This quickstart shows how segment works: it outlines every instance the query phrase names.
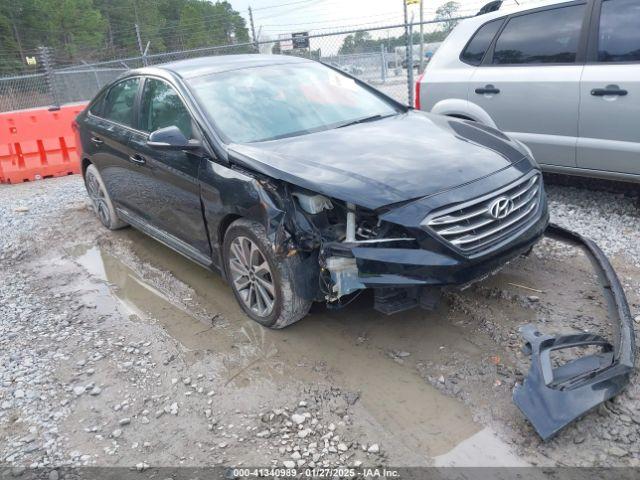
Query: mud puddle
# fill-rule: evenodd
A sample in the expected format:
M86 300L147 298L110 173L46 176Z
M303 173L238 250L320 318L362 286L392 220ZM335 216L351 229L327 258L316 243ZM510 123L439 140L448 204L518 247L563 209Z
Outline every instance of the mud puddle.
M469 339L463 328L449 323L445 313L416 310L389 318L372 310L370 298L365 296L344 309L334 312L316 304L309 317L283 331L272 331L261 327L244 316L228 287L219 276L196 265L158 243L133 230L120 233L140 263L171 274L173 280L187 285L193 290L195 299L207 312L213 323L203 322L172 297L172 283L152 282L108 249L97 246L80 248L70 253L91 276L108 284L110 293L127 311L143 318L152 318L183 346L187 354L207 352L222 357L224 367L219 374L223 386L229 393L268 382L275 387L274 391L295 391L320 383L336 386L353 393L354 401L388 433L392 435L400 448L412 452L428 465L436 456L438 464L473 465L477 460L478 441L469 440L481 435L481 443L492 447L498 462L502 451L504 465L514 464L506 445L473 421L471 413L462 403L442 393L424 381L416 371L414 364L442 360L442 355L454 350L481 361L490 339L479 336Z

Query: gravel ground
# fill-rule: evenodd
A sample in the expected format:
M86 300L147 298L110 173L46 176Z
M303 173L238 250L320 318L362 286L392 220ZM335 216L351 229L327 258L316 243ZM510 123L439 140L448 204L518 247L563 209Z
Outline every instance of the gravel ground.
M22 469L78 465L115 465L145 469L150 465L260 465L289 466L482 464L618 466L640 466L640 385L634 380L627 391L543 445L510 402L510 390L528 368L528 359L521 354L517 326L527 320L545 331L604 331L609 327L599 319L604 307L598 298L588 264L575 250L544 239L530 258L518 260L499 275L446 299L446 306L434 313L412 312L399 318L376 315L364 299L337 313L315 306L309 318L282 332L269 332L244 319L219 277L207 273L132 230L106 232L88 209L81 178L74 176L0 188L0 462ZM548 190L553 221L594 238L612 259L625 287L633 311L640 323L640 211L635 197L552 185ZM478 443L495 457L478 452Z
M613 193L553 185L548 185L547 188L552 221L580 233L593 239L607 255L612 256L624 253L636 266L640 266L640 239L639 234L640 228L639 203L640 187L638 187L636 196L620 193Z

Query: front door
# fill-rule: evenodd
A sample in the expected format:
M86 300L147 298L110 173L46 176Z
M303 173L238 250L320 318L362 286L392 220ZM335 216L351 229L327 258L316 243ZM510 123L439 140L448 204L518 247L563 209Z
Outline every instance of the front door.
M576 145L578 132L579 83L583 66L579 60L578 55L586 9L586 3L576 3L566 6L544 8L511 16L499 34L482 64L477 68L470 84L468 95L469 102L479 105L491 116L498 128L529 146L538 162L545 164L576 167Z
M210 259L211 252L202 212L198 174L200 163L203 159L199 153L155 149L148 146L147 141L149 133L168 126L177 126L188 139L199 138L199 132L178 93L165 81L154 78L146 78L142 91L138 121L138 132L131 135L131 146L149 173L154 185L146 194L144 210L146 219L154 226L192 249Z
M605 0L597 3L594 11L593 32L589 63L585 67L581 84L581 99L577 155L579 168L640 175L640 2L636 0Z

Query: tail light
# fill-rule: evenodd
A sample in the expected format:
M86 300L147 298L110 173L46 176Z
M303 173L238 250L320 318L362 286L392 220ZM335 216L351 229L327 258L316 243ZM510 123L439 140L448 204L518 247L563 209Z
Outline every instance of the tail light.
M418 77L415 83L415 93L414 104L415 108L419 110L421 107L420 92L421 94L421 82L423 78L425 73L423 71Z

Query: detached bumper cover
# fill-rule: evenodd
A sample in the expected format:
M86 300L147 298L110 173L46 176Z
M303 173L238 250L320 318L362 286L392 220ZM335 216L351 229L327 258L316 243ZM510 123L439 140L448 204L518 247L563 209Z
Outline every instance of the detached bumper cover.
M515 387L513 393L513 401L532 424L539 435L545 440L553 436L564 427L589 411L620 393L627 385L635 363L635 337L631 313L620 281L605 255L593 241L556 225L550 224L546 232L549 237L582 247L591 260L600 280L615 329L613 343L597 335L585 334L554 336L541 334L531 325L522 326L521 332L525 340L525 351L531 354L531 365L528 375L523 384ZM554 369L551 360L551 351L586 346L600 347L598 353L581 357Z

